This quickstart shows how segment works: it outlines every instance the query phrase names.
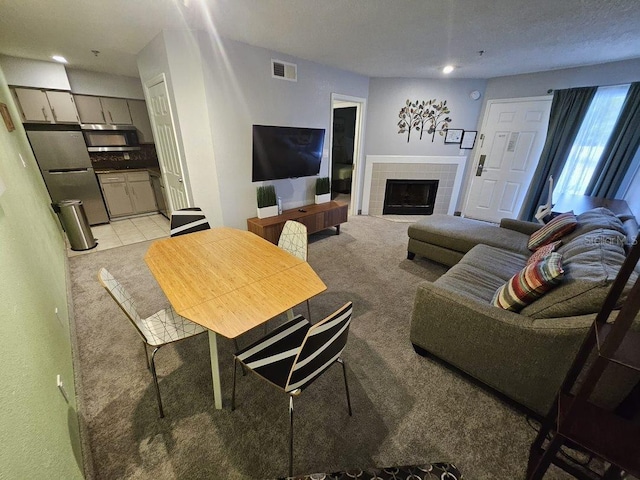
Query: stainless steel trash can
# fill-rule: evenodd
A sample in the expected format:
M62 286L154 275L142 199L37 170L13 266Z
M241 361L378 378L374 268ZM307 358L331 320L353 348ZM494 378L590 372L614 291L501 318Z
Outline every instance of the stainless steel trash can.
M63 200L56 203L52 204L54 210L58 215L69 240L70 245L72 250L77 251L87 250L96 247L97 243L93 235L81 200Z

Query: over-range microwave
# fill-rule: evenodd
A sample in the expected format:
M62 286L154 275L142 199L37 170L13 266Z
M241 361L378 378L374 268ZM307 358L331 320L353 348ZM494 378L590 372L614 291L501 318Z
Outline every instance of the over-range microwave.
M136 127L132 125L117 125L95 124L81 124L81 128L86 142L88 151L91 152L129 151L140 150L139 139L138 139Z

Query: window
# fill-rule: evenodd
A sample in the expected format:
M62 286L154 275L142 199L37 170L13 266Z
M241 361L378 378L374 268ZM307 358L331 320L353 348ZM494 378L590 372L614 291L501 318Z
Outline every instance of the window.
M619 116L630 85L599 87L590 105L559 178L555 181L554 198L563 193L583 195L592 177Z

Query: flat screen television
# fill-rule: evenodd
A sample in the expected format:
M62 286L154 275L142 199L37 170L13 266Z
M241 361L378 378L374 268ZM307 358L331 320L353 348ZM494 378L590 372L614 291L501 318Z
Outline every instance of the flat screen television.
M253 125L252 182L280 179L313 176L319 174L322 157L325 133L326 129Z

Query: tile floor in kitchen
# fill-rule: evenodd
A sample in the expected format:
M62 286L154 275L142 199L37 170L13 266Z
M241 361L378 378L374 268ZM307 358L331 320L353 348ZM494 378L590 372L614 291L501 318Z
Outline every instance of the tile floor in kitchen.
M92 226L91 229L94 237L97 241L98 245L90 250L80 251L74 251L69 248L68 239L67 242L67 252L69 257L79 255L90 253L130 244L169 236L170 228L170 223L168 219L160 214L150 215L112 221L108 224Z

